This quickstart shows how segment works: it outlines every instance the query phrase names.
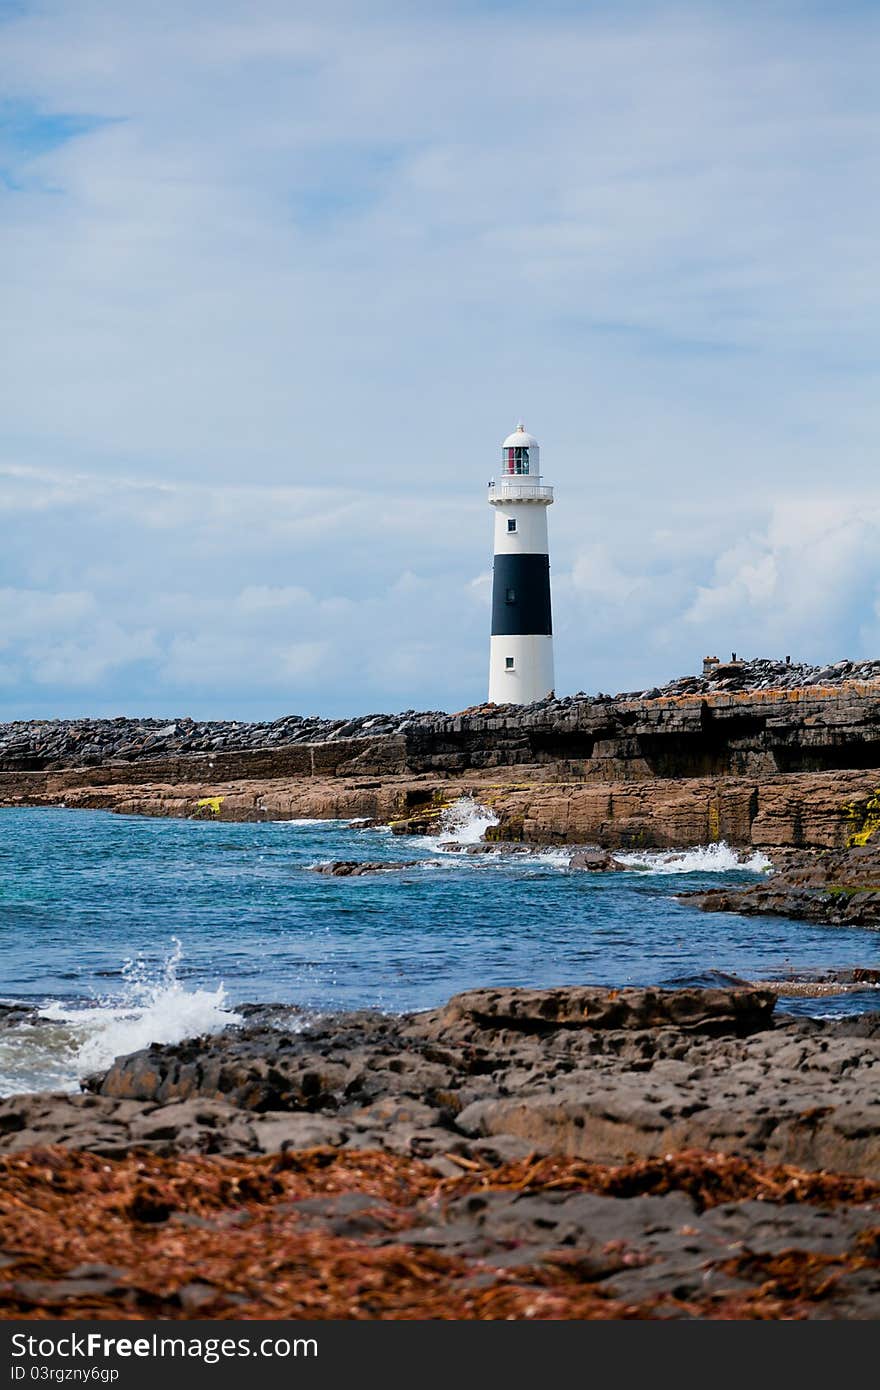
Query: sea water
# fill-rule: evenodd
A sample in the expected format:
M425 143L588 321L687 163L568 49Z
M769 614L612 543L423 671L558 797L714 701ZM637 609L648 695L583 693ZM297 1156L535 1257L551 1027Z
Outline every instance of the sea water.
M836 967L880 965L880 933L865 929L815 926L782 918L703 913L677 895L722 884L751 883L770 866L761 854L742 859L724 844L673 852L625 854L630 873L569 871L570 850L553 848L533 855L465 852L493 821L491 813L466 799L449 810L439 836L403 838L343 821L297 821L248 824L132 817L61 809L0 809L0 1002L27 1004L38 1012L20 1025L0 1027L0 1093L41 1088L76 1088L81 1077L152 1041L174 1042L236 1022L236 1006L248 1001L289 1003L317 1013L366 1007L393 1012L433 1007L458 991L480 986L616 985L719 983L727 978L764 979ZM870 992L785 1002L784 1009L822 1015L880 1007L880 993ZM361 877L338 878L314 873L316 864L337 859L416 861L415 866Z

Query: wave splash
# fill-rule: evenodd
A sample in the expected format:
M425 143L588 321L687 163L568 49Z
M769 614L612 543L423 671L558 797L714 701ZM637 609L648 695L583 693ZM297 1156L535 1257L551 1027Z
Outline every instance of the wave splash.
M468 845L480 843L484 838L486 830L498 823L499 818L493 811L480 803L473 796L463 796L445 808L440 817L440 832L437 836L429 837L429 842L438 845L453 843Z
M684 850L614 851L613 857L630 868L654 875L721 874L733 872L763 874L772 869L771 860L759 850L749 854L734 850L725 840ZM496 813L469 795L460 798L446 807L441 816L439 834L419 839L419 847L427 846L436 852L454 845L468 846L484 842L486 830L500 822ZM525 866L541 865L568 872L573 850L566 845L542 848L534 847L529 855L522 858ZM488 866L492 861L504 863L510 859L500 847L497 854L482 854L472 861L475 866Z
M186 988L177 975L184 952L180 941L172 936L172 948L158 969L140 956L126 961L122 967L123 985L120 994L100 998L91 1003L67 1004L57 1001L39 1009L35 1020L9 1031L0 1041L0 1094L46 1088L76 1091L80 1080L91 1072L107 1069L115 1058L144 1048L152 1042L175 1043L200 1034L213 1033L243 1020L229 1006L222 982L214 990Z
M706 873L714 874L736 872L767 873L771 868L771 862L767 856L758 851L746 856L730 847L724 840L717 843L692 848L684 851L614 852L614 858L632 868L659 875Z
M179 939L172 937L172 948L157 975L141 956L125 961L122 971L124 983L122 1001L104 1000L96 1007L66 1008L54 1003L40 1013L43 1017L71 1023L88 1031L75 1055L79 1075L109 1066L115 1058L148 1046L151 1042L176 1043L197 1035L219 1031L228 1024L240 1022L241 1018L227 1007L227 993L221 982L213 992L203 989L187 990L178 978L178 968L183 957L183 948Z

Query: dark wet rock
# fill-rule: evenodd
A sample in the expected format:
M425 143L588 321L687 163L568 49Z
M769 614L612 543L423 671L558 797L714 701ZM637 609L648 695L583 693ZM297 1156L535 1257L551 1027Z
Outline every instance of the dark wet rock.
M442 841L436 845L437 852L457 855L514 857L518 859L539 858L547 852L547 845L500 839L494 836L489 839L475 843L464 843L453 840ZM611 852L595 846L583 846L571 845L568 867L574 870L605 872L627 870L629 866L617 860Z
M591 872L611 872L626 871L630 866L619 861L609 851L597 848L589 848L576 851L569 862L569 868L573 870L585 870Z
M471 856L514 856L518 858L539 858L546 853L546 846L516 841L501 840L494 837L477 843L463 843L452 840L440 842L436 847L439 852L459 855L464 854ZM569 869L593 872L621 872L629 870L631 866L618 860L610 851L594 846L580 846L574 845L570 847Z
M520 857L536 856L542 848L520 842L496 840L486 842L464 843L452 840L441 841L436 847L439 852L454 854L466 854L471 856L500 855L514 855Z
M880 845L868 839L866 843L835 851L793 851L777 856L778 867L772 875L754 885L725 887L683 896L706 911L733 912L745 915L777 915L797 918L828 925L880 927Z
M333 861L312 866L312 871L318 874L335 877L357 877L405 870L424 866L428 861Z
M0 1004L0 1030L11 1028L17 1028L24 1024L35 1022L38 1016L36 1010L26 1005L10 1004Z

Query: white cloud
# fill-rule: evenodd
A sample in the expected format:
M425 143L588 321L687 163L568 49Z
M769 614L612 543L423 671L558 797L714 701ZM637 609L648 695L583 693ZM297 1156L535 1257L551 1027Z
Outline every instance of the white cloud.
M28 163L50 187L14 197L3 299L14 324L7 377L17 430L44 442L70 439L99 456L154 457L157 469L233 475L244 466L278 480L309 462L348 478L376 469L402 482L416 455L426 471L446 462L428 432L439 410L474 451L492 445L517 396L557 435L560 471L578 438L577 380L626 452L633 431L619 404L634 386L654 417L662 402L681 430L689 413L748 438L726 395L735 377L759 413L768 408L767 358L781 418L758 448L778 448L801 405L790 393L811 355L859 354L866 363L876 342L875 199L869 177L878 130L876 104L864 98L872 61L855 25L792 24L755 8L665 14L648 5L625 17L519 12L504 18L440 7L430 17L381 6L295 9L261 1L243 24L234 5L157 4L155 22L101 5L50 6L4 26L8 88L45 109L96 110L116 122ZM696 397L702 346L739 350L714 401ZM381 438L358 450L365 420ZM856 382L826 383L858 399ZM740 467L760 478L759 460L742 459ZM518 99L502 100L514 72Z
M51 593L7 587L0 590L0 646L9 645L13 640L65 631L93 615L96 609L94 595L84 592L67 593L61 592Z
M50 641L24 647L24 658L29 675L36 685L64 691L80 689L101 695L100 686L110 673L133 664L156 660L159 650L155 633L151 630L127 631L116 622L102 619L87 626L83 640L71 638L60 641Z
M781 640L788 650L810 653L814 659L834 659L845 654L864 654L872 623L871 616L880 587L880 506L875 498L862 502L817 499L776 504L763 531L751 534L719 556L711 582L700 586L684 620L705 632L726 628L741 645L748 638L777 651Z

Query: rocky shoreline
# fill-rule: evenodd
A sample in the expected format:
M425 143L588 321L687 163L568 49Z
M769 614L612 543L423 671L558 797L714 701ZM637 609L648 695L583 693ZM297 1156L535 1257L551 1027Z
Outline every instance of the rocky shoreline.
M284 1007L244 1006L242 1025L179 1044L152 1045L89 1079L82 1094L48 1093L0 1099L0 1312L23 1317L878 1317L880 1302L880 1012L827 1020L785 1016L779 997L877 989L879 972L867 967L816 979L673 990L473 990L426 1014L309 1016ZM775 872L758 882L697 895L705 910L787 915L834 925L880 925L880 662L808 668L773 662L731 663L636 694L558 699L531 706L337 720L289 718L270 725L182 720L52 721L0 726L0 806L58 806L231 821L333 816L389 825L400 835L431 834L456 800L471 797L495 814L489 840L467 852L528 854L545 845L568 846L571 872L628 872L619 852L719 843L770 856ZM315 870L330 877L397 872L418 861L336 861ZM26 1012L0 1008L0 1027L28 1028Z
M52 806L225 821L357 817L387 823L404 835L434 830L446 807L460 797L475 797L496 813L498 839L545 844L587 844L613 849L677 848L718 842L764 850L837 849L865 841L880 824L880 662L842 662L820 669L760 660L731 663L648 690L611 697L580 694L523 707L482 705L453 715L435 712L364 716L350 721L291 716L268 724L183 719L32 721L0 726L0 807Z
M89 1080L84 1093L13 1096L0 1102L0 1211L20 1234L3 1240L0 1308L19 1315L209 1316L272 1305L266 1277L237 1285L231 1267L258 1232L332 1262L344 1250L360 1271L381 1269L385 1293L377 1304L360 1285L349 1316L417 1316L441 1287L460 1316L524 1316L530 1298L538 1316L878 1316L880 1299L880 1013L824 1021L779 1015L771 988L474 990L438 1009L400 1017L363 1013L315 1018L288 1008L250 1007L242 1024L213 1036L143 1049ZM173 1230L180 1258L160 1305L144 1291L143 1265L160 1234ZM83 1240L69 1195L82 1190L101 1198L117 1235ZM47 1209L55 1192L54 1229L31 1225L30 1245L22 1240L23 1210ZM211 1245L213 1277L199 1261L200 1241ZM419 1294L399 1275L400 1261L410 1261Z
M362 1012L315 1017L284 1006L242 1006L243 1023L216 1034L176 1044L157 1044L126 1057L85 1083L83 1095L12 1096L0 1102L0 1151L62 1142L117 1158L134 1145L164 1156L183 1151L237 1156L319 1144L376 1148L440 1162L449 1152L495 1159L559 1153L608 1164L692 1146L880 1178L880 1015L869 1013L828 1021L775 1015L776 989L743 985L729 988L623 989L584 988L474 990L436 1010L399 1016Z
M450 720L479 716L517 719L523 712L522 706L476 706L453 717L444 712L407 710L396 714L375 713L349 718L288 715L273 721L195 720L190 717L28 720L0 724L0 769L8 771L98 766L111 761L135 762L172 756L269 749L283 746L400 735L412 730L441 734ZM705 695L759 693L769 690L792 691L880 682L880 661L840 661L822 666L762 659L733 661L716 665L700 676L685 676L642 691L551 698L524 708L529 721L552 724L568 717L572 709Z

